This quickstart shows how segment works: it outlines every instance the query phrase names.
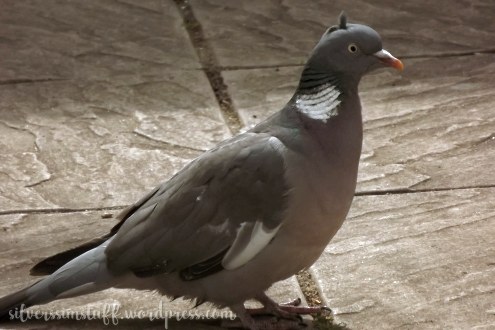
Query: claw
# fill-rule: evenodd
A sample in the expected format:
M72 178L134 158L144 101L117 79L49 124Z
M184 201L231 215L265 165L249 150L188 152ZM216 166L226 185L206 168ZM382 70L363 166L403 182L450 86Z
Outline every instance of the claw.
M325 312L333 313L333 311L327 306L322 306L320 307L322 311L327 311Z
M281 304L281 306L299 306L302 302L301 297L300 299L299 297L291 301L284 303Z

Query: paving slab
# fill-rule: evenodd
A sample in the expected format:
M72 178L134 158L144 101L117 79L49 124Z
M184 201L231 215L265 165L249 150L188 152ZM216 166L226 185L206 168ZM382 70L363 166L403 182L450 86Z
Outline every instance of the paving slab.
M106 82L64 81L0 86L0 145L2 152L0 156L0 176L2 180L0 199L3 211L18 209L51 208L57 207L80 208L125 205L133 202L148 190L168 178L188 161L231 135L221 115L206 78L201 71L171 71L159 80L127 85L116 85Z
M493 80L495 73L495 55L476 55L459 57L415 59L405 60L406 69L401 73L389 70L378 72L364 78L360 87L363 107L364 133L364 142L359 175L358 192L377 190L410 189L435 189L449 187L465 187L495 185L495 176L488 170L495 161L495 116L492 109L495 99ZM236 107L239 111L242 119L247 126L252 126L283 107L292 95L298 83L301 67L224 71L224 75Z
M0 247L0 297L33 283L38 277L29 277L29 269L37 262L51 255L60 252L107 233L116 222L114 219L102 218L110 211L92 212L38 214L13 214L0 216L0 230L1 234ZM40 306L33 307L29 310L51 313L63 313L96 318L93 322L72 322L84 328L105 328L105 319L123 323L124 329L141 327L125 320L129 318L142 322L143 327L164 327L159 323L150 321L150 315L160 318L167 317L171 319L182 316L189 321L199 318L208 319L228 318L234 315L227 309L219 310L210 305L205 304L193 309L194 303L179 299L173 302L166 298L152 292L118 289L111 289L101 292L74 298L62 300ZM285 281L276 284L267 292L271 297L280 302L299 297L305 301L295 276ZM67 322L52 322L39 324L35 322L18 322L11 328L22 329L40 328L45 329L61 327L65 328ZM178 322L181 330L185 326ZM258 306L253 302L250 306ZM196 328L189 323L190 328ZM5 329L3 323L0 328Z
M495 329L495 246L492 241L495 236L495 188L455 190L451 191L356 197L348 218L316 264L311 269L325 301L334 311L337 321L346 323L350 329Z
M385 45L401 56L406 55L412 56L463 52L484 49L493 49L493 36L495 29L492 18L495 14L495 4L491 0L449 2L424 0L407 2L384 0L370 2L362 0L336 1L317 0L313 1L287 0L245 0L241 1L215 0L191 0L194 11L203 27L206 36L223 66L255 66L289 64L303 64L308 53L328 26L334 25L340 12L345 9L351 22L364 23L373 27L382 35Z
M0 124L0 179L0 203L2 212L25 209L68 208L90 208L130 204L151 188L168 178L188 161L230 135L208 81L199 66L180 14L172 0L122 1L42 1L7 1L2 2L0 13Z
M145 77L158 76L170 68L199 68L197 58L182 23L182 19L172 0L120 1L100 1L96 0L78 1L65 1L45 0L40 6L40 1L34 0L21 1L13 0L6 0L1 3L0 20L0 56L2 60L0 67L0 82L5 83L11 81L72 79L117 80L128 81L137 76Z

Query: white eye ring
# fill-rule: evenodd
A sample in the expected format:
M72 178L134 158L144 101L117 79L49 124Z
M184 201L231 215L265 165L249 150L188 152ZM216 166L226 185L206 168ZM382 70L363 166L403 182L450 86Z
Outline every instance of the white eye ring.
M352 43L350 45L349 43L348 50L349 52L353 53L357 52L358 48L356 44Z

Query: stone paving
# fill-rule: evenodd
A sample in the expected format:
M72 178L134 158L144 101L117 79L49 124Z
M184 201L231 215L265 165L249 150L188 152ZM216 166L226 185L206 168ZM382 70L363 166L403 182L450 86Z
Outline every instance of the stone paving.
M382 71L365 78L361 86L365 132L357 195L346 223L309 272L323 302L334 310L335 321L351 329L495 329L495 178L492 167L495 162L495 20L495 2L488 0L455 2L439 1L340 1L262 0L240 1L216 0L79 1L2 0L0 4L0 281L0 296L33 282L28 270L34 262L106 232L116 221L108 217L178 171L184 164L220 141L260 121L283 106L293 92L305 58L325 28L345 9L351 20L369 24L381 33L385 48L403 59L406 67L402 73ZM104 292L40 306L43 311L66 309L73 311L99 310L113 304L121 311L155 311L162 302L166 311L179 312L192 307L188 301L169 301L151 293L112 289ZM1 329L106 329L102 319L87 321L61 321L0 324ZM305 296L295 276L274 286L270 292L279 302ZM119 329L163 328L163 322L136 318L119 321ZM218 329L216 324L188 320L168 324L171 329ZM212 309L205 304L194 311L204 316Z

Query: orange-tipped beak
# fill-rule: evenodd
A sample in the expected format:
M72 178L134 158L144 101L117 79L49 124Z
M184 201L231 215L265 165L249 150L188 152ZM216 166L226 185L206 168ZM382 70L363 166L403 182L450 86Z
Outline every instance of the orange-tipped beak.
M376 57L383 63L387 66L389 66L401 71L403 70L404 66L402 62L387 51L383 49L373 54Z

